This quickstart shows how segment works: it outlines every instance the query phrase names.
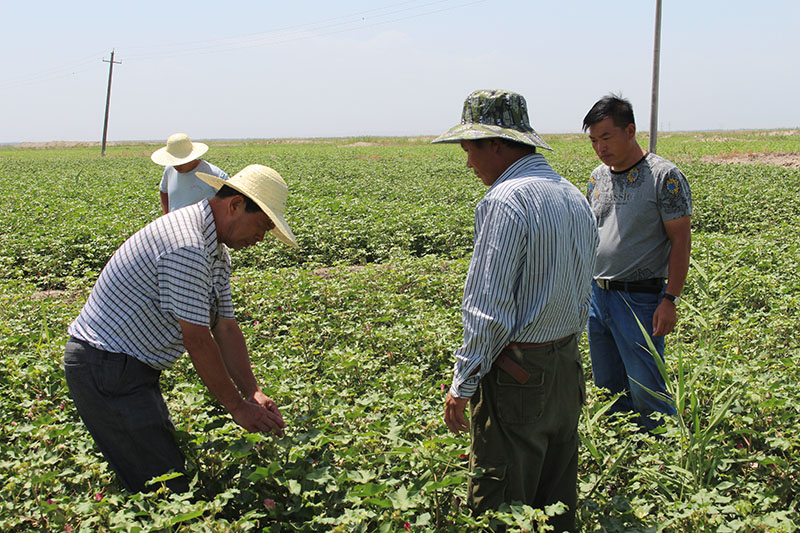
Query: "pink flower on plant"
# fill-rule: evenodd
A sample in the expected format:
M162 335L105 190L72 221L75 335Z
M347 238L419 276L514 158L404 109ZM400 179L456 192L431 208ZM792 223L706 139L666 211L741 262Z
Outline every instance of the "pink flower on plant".
M71 533L73 530L72 525L71 527L68 523L66 526L65 524L64 530L69 533Z
M440 388L440 389L443 393L446 389L446 385L445 383L441 383Z
M94 500L98 502L102 501L104 497L102 493L96 493L94 496Z
M410 531L411 526L409 522L406 521L404 524L404 528L406 531Z
M47 504L50 505L54 504L55 502L50 498L49 497L46 501Z
M274 510L276 506L276 504L274 500L270 498L264 498L263 503L264 507L269 510Z
M459 454L458 457L461 460L465 460L469 458L469 455L467 454L461 453L463 454Z

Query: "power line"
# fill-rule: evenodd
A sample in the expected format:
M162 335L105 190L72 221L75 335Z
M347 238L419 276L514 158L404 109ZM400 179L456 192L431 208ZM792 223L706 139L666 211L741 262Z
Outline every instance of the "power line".
M70 76L90 70L97 67L96 60L104 55L103 53L98 53L75 61L68 64L50 68L16 78L0 81L0 89L7 88L12 88L49 81Z
M357 31L436 14L485 2L487 0L460 0L455 3L451 0L410 0L308 23L293 25L270 31L220 39L145 46L125 47L126 62L145 61L155 59L167 59L198 54L222 53L250 48L276 46L338 34ZM0 90L42 83L77 75L97 68L96 59L105 53L98 53L61 66L54 67L24 76L0 81Z
M394 16L411 11L428 8L443 4L449 4L453 0L435 0L419 4L419 2L406 2L360 12L354 14L311 23L292 26L268 32L251 34L244 36L193 42L175 45L153 47L136 55L135 49L125 49L128 62L155 58L166 59L201 53L218 53L265 46L275 46L293 42L315 39L320 37L361 30L434 14L484 2L487 0L472 0L438 8L401 16ZM419 5L386 11L389 9L410 4Z

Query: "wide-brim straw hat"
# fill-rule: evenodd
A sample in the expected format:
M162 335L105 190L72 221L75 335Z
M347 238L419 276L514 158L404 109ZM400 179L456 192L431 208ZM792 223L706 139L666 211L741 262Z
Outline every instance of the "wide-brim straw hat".
M196 176L211 186L218 190L224 185L229 186L254 201L276 226L269 232L282 242L293 247L298 247L296 239L284 217L286 203L288 196L288 189L287 185L279 173L272 168L257 164L252 164L244 168L227 181L215 176L197 171Z
M192 142L187 134L183 133L175 133L168 138L166 146L155 151L151 156L151 160L155 163L164 166L176 166L184 164L199 158L209 149L206 144L198 142Z
M524 97L517 93L504 90L477 90L470 94L465 100L462 112L461 123L455 126L432 141L432 143L454 143L466 140L475 140L487 138L501 138L545 149L552 150L531 126L528 118L527 107Z

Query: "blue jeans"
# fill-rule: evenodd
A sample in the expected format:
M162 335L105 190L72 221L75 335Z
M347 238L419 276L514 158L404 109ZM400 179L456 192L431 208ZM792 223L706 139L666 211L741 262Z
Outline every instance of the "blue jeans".
M665 341L663 336L653 337L652 317L663 296L663 292L656 294L600 289L594 281L592 287L592 298L588 326L588 336L594 382L599 387L607 389L613 394L624 392L609 412L635 412L640 414L636 419L639 425L650 430L658 425L646 415L657 412L673 415L677 412L671 403L658 399L642 388L641 384L653 391L667 393L664 381L633 314L634 313L646 330L663 361Z
M158 489L158 485L147 486L148 480L171 471L184 473L184 457L173 436L174 427L159 386L160 372L128 355L100 350L76 338L70 338L65 346L64 369L69 391L79 415L102 453L128 491L141 492ZM186 492L189 487L185 475L164 482L174 492Z

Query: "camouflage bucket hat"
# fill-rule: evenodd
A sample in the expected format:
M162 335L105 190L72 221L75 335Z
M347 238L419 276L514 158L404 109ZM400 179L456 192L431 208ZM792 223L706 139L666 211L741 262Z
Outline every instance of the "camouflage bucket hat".
M434 143L453 143L465 140L474 140L486 138L502 138L546 149L552 150L542 138L530 126L525 99L520 94L504 90L477 90L468 96L464 103L462 114L461 123L432 141Z

